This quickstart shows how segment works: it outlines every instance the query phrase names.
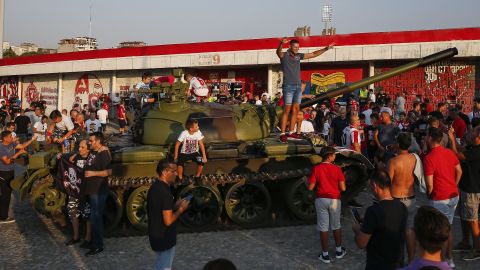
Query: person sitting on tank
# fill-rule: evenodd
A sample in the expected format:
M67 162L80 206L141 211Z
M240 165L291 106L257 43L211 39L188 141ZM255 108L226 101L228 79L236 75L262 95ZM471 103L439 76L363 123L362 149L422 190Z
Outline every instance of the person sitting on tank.
M85 223L85 227L86 229L84 241L79 247L87 249L91 247L91 223L89 219L90 215L90 206L89 204L82 195L82 183L80 182L83 178L77 178L75 182L66 187L70 189L68 200L67 209L68 215L71 221L73 232L72 238L65 243L68 246L73 245L80 242L79 228L80 224L80 217ZM69 157L69 162L83 169L90 153L90 149L86 140L81 140L79 144L78 151Z
M300 130L301 134L310 133L314 133L315 131L313 124L309 121L305 119L305 114L306 114L305 110L299 110L297 115L297 119L296 124L294 128L294 132L297 132L297 130Z
M190 73L186 73L184 76L185 81L186 81L190 84L189 87L189 93L187 94L194 96L196 102L200 102L209 97L209 90L207 85L203 79L199 77L194 76Z
M198 179L202 172L204 164L207 162L207 158L205 148L203 141L204 137L201 131L200 132L198 121L191 118L187 120L185 125L186 129L179 136L175 145L174 160L177 164L178 179L183 180L184 163L188 161L192 161L197 163L197 167L195 175L195 178Z
M139 104L141 108L143 108L145 104L146 105L155 103L155 97L145 94L146 93L138 94L139 89L140 90L150 90L152 81L152 75L150 72L146 72L142 74L142 76L141 81L134 86L133 99L131 96L131 103L134 104Z
M61 114L59 110L55 110L50 113L50 118L52 122L47 131L47 142L51 142L59 144L64 144L64 141L70 138L73 134L75 132L74 125L69 116Z

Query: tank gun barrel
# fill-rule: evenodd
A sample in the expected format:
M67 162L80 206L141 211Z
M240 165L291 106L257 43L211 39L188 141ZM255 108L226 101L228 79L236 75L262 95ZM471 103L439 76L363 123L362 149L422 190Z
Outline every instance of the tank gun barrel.
M337 96L342 95L346 93L352 92L357 89L367 86L376 82L384 80L397 75L414 69L418 67L423 67L449 58L454 56L458 54L458 51L456 47L448 49L427 56L388 71L374 76L363 79L357 82L334 89L318 95L314 99L306 101L300 104L300 108L305 108Z

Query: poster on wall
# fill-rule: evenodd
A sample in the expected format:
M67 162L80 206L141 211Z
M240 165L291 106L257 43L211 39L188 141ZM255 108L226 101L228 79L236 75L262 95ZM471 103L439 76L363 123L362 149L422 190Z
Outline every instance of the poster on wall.
M57 109L58 101L58 90L57 86L58 82L58 76L26 76L22 78L22 105L24 108L28 107L30 103L42 100L46 101L46 112L47 114L53 110Z
M440 102L448 103L452 104L459 103L463 105L465 111L471 111L476 90L475 73L475 65L468 64L457 62L441 62L422 68L418 68L383 81L374 84L376 91L383 89L393 100L399 92L406 92L406 109L410 110L415 99L423 100L427 99L436 106ZM383 73L391 68L375 68L375 73Z

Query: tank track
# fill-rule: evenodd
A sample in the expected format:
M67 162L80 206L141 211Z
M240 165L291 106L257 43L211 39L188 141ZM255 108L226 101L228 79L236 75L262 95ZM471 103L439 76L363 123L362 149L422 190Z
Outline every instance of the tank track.
M243 180L248 181L254 181L261 182L297 178L309 175L311 170L308 168L275 173L265 172L259 173L237 174L232 173L222 174L211 174L203 175L198 179L193 178L195 177L186 176L180 185L186 185L198 183L223 186L229 184L235 183ZM109 177L108 182L108 186L115 188L136 188L143 185L150 185L156 179L153 177L136 177L132 178L114 177Z

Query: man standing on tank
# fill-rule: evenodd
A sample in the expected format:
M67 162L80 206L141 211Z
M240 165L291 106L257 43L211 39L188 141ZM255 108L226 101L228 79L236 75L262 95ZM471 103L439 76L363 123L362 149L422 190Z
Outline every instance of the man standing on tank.
M299 133L292 133L296 124L296 117L300 107L299 104L301 101L302 95L300 69L300 61L312 58L319 56L328 50L333 48L334 44L332 44L319 50L309 53L304 54L299 52L299 41L294 39L288 41L287 38L283 38L277 48L276 53L280 60L283 73L283 94L285 106L281 120L281 130L280 141L286 144L288 137L295 139L301 138ZM287 135L285 132L288 119L290 115L290 124L289 129L290 133ZM282 49L287 42L290 44L289 49L284 53ZM297 131L300 132L300 127Z

